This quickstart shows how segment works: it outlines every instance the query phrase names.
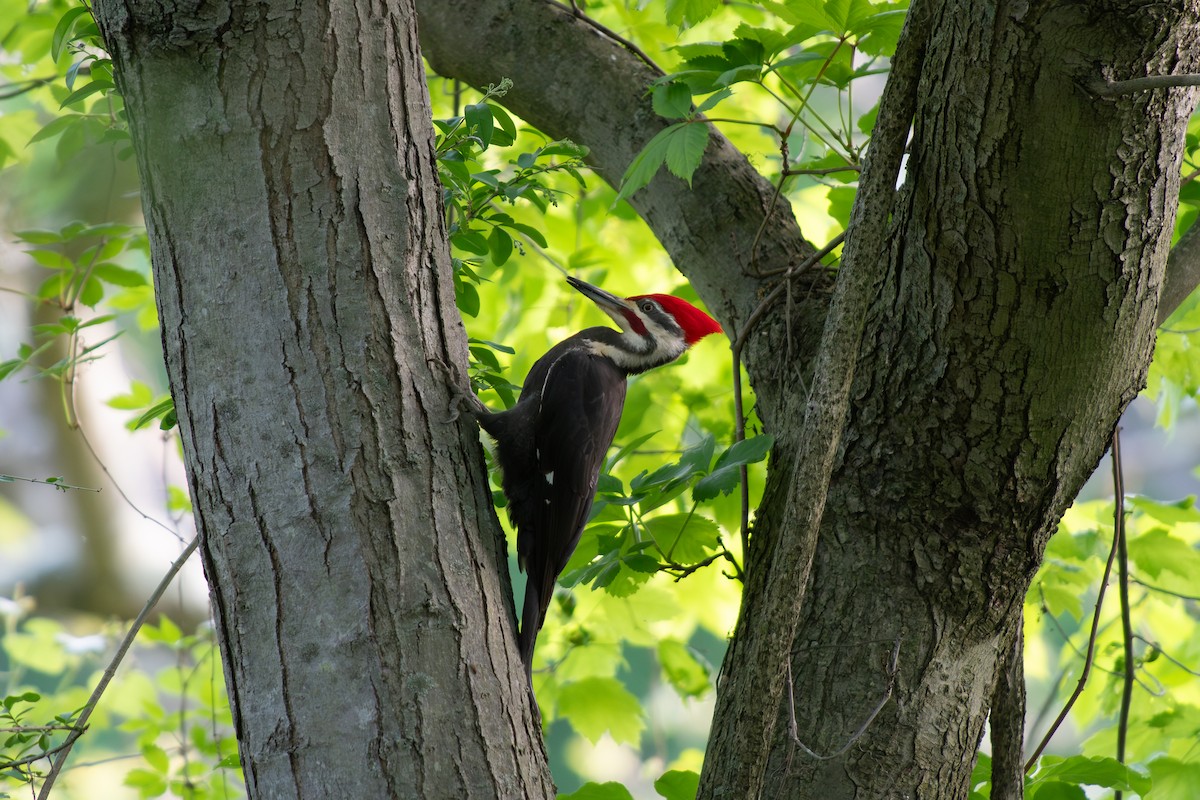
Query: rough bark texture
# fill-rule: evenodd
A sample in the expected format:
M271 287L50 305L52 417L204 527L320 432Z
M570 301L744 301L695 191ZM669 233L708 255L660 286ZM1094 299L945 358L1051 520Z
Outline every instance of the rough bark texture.
M1080 88L1079 80L1099 67L1117 76L1195 71L1196 5L1042 3L1007 6L946 2L934 19L904 190L898 198L883 286L869 319L841 459L832 482L793 659L799 738L826 753L841 745L881 690L882 658L893 638L902 642L896 697L845 755L822 763L796 754L781 740L772 757L763 797L963 797L1005 651L1014 637L1024 594L1058 518L1103 454L1119 415L1144 382L1173 222L1183 130L1195 100L1186 88L1099 101ZM784 509L767 507L760 513L776 521Z
M554 795L517 655L503 541L494 520L476 432L470 421L446 425L448 393L425 359L464 360L467 346L455 307L432 146L432 131L411 3L137 4L97 2L96 14L117 66L141 169L165 348L250 797L548 797Z

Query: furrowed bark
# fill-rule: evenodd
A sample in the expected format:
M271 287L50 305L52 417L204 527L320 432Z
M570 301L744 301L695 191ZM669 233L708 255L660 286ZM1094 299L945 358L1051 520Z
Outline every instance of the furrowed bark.
M843 757L819 763L777 741L763 797L963 797L1005 652L1016 631L1025 592L1060 516L1103 454L1120 414L1145 381L1173 225L1184 129L1196 102L1193 89L1174 89L1107 100L1094 97L1082 88L1098 68L1117 77L1194 71L1200 14L1194 2L1149 7L1139 3L994 5L989 2L943 4L934 20L907 170L882 289L867 325L849 419L827 504L793 656L799 738L819 752L837 748L878 695L885 653L896 636L903 640L895 699Z

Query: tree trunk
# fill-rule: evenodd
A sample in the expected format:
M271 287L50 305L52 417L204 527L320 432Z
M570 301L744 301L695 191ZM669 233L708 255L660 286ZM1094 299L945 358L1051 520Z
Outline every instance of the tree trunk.
M842 755L823 761L807 756L786 734L792 711L782 708L761 797L963 798L996 682L1018 627L1024 595L1059 518L1100 459L1123 409L1142 386L1153 346L1158 300L1173 227L1184 129L1195 102L1193 89L1170 89L1100 100L1081 88L1100 71L1113 78L1195 71L1198 18L1194 4L1109 3L1102 15L1083 5L1052 3L998 8L977 2L941 5L933 17L904 188L896 199L882 288L869 317L839 463L835 469L791 663L797 737L820 754L841 749L885 691L889 650L900 641L899 672L893 699ZM787 531L787 487L778 488L760 512L758 553ZM738 771L735 757L705 764L715 777ZM744 608L754 608L754 593L773 576L761 573L748 585ZM763 621L744 620L736 636L755 636ZM714 779L713 797L738 784ZM715 718L714 729L737 723Z
M477 434L470 420L447 425L448 392L426 358L465 363L466 340L456 311L432 143L431 117L410 0L389 3L137 4L97 2L96 14L117 67L141 170L164 344L250 797L549 797L554 794L517 653L503 539L492 510Z

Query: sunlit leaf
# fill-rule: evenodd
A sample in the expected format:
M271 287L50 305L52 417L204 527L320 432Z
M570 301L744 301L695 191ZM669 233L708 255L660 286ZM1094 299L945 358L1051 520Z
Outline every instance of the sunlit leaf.
M645 725L640 702L620 682L612 678L593 677L574 682L561 687L558 700L558 712L567 719L573 729L592 742L596 742L606 731L618 742L636 743Z

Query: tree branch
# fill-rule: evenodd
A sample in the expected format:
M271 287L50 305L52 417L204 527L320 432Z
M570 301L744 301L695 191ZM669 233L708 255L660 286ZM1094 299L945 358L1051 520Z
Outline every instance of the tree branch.
M1200 226L1194 224L1181 236L1172 249L1166 267L1165 281L1160 295L1157 320L1160 327L1168 318L1200 284Z
M713 733L701 780L700 797L712 797L732 793L755 798L761 792L795 631L823 512L834 458L839 445L867 311L878 287L878 266L895 194L895 184L915 107L917 87L931 16L927 2L912 3L893 61L893 71L882 96L872 142L864 160L862 178L849 223L841 267L818 350L813 388L796 453L788 503L789 535L780 537L773 553L766 555L766 574L753 580L762 588L760 594L746 594L740 620L721 672L726 682L718 693ZM782 624L755 628L746 624L748 618L778 619ZM777 670L762 669L762 664L780 664Z
M1135 664L1133 648L1133 635L1129 599L1129 574L1128 553L1124 514L1124 494L1123 471L1118 428L1114 431L1112 446L1112 465L1114 481L1114 535L1118 544L1118 583L1122 628L1122 637L1124 657L1122 693L1117 734L1116 757L1118 762L1126 763L1126 745L1133 686L1135 681ZM1119 790L1114 792L1114 800L1122 800L1123 793Z
M1023 743L1026 703L1023 663L1024 631L1022 611L1011 645L1003 655L989 716L992 750L991 780L993 800L1020 800L1024 797Z
M1121 531L1115 528L1113 542L1099 586L1083 667L1075 689L1053 723L1026 762L1024 769L1026 773L1030 771L1084 689L1091 670L1103 603L1114 560L1119 549ZM1121 489L1119 481L1117 488Z
M422 52L436 72L480 88L508 76L515 84L502 101L511 111L549 135L587 144L590 150L587 160L600 176L614 186L642 147L669 123L654 112L647 88L661 74L621 43L574 14L569 8L540 0L418 0ZM725 328L736 328L759 303L758 284L746 271L757 229L766 226L754 263L764 269L782 269L801 262L813 253L790 213L768 213L773 188L721 134L710 127L710 142L690 187L685 182L663 172L629 200Z
M1164 88L1194 86L1200 86L1200 75L1192 74L1180 75L1154 75L1119 81L1100 79L1093 81L1088 84L1089 91L1096 96L1109 97L1136 92Z
M76 740L85 732L88 720L112 679L140 629L161 597L180 570L198 547L199 536L195 536L176 560L171 564L166 573L130 627L75 723L74 728L61 745L40 757L45 757L53 753L55 757L50 770L37 796L37 800L46 800Z

